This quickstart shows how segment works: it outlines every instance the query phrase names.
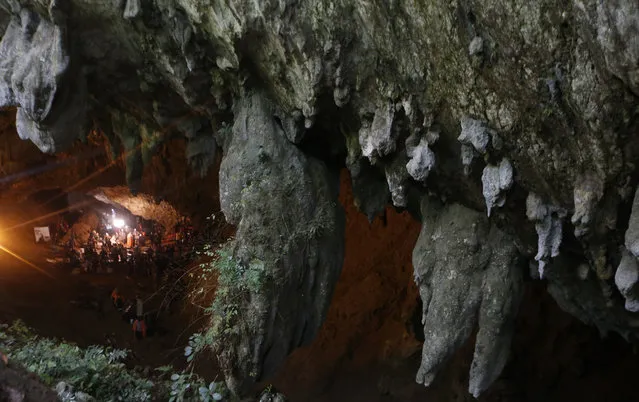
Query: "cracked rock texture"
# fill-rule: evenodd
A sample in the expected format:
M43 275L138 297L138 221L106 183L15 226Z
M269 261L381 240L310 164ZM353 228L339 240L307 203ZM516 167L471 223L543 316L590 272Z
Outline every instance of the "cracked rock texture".
M451 283L433 256L424 280L434 289L451 288L450 311L464 320L445 325L441 319L427 326L440 343L426 345L420 378L425 383L474 324L475 311L488 337L507 337L507 324L482 324L494 320L481 300L493 290L509 306L506 286L488 289L494 270L506 269L494 240L501 235L545 275L550 292L562 308L604 332L615 331L634 340L638 329L614 280L626 249L637 255L623 236L635 229L632 199L639 177L635 163L639 156L639 6L635 0L580 1L474 0L463 1L241 0L229 2L198 0L99 1L95 0L0 0L0 106L17 107L18 133L46 152L57 152L92 129L104 133L116 155L125 152L128 185L135 191L154 156L175 138L187 138L185 153L191 166L202 173L213 163L218 144L225 152L219 191L227 218L239 226L239 256L264 259L272 272L284 275L281 292L261 294L253 332L243 333L229 351L238 361L227 366L231 387L239 392L282 360L291 349L314 336L339 273L341 228L335 202L332 167L350 169L355 205L372 220L390 203L419 215L421 200L428 195L449 206L440 207L454 226L442 232L452 238L420 241L454 245L470 254L453 274L467 279ZM471 370L471 393L483 391L503 365L504 350L486 350L476 357L478 367ZM314 227L320 214L329 226L306 249L283 252L301 241L297 231ZM299 300L290 298L293 285L319 287ZM456 242L476 231L487 234L474 247ZM460 309L456 283L468 287L469 305ZM434 294L428 314L440 314L444 307ZM284 323L266 313L280 310L290 320ZM453 339L446 335L463 322L463 332ZM501 161L508 161L513 172L502 176ZM461 210L459 218L450 214L450 208Z

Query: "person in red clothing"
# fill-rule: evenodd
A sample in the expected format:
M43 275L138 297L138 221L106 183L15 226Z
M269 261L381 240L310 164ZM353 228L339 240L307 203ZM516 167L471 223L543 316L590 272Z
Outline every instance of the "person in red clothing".
M134 322L132 327L134 334L135 339L139 341L146 338L147 329L146 324L143 317L139 316L138 316Z

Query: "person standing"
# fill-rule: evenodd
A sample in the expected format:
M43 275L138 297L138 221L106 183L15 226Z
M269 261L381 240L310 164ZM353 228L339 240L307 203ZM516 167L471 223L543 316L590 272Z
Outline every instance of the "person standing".
M110 250L111 252L111 259L112 261L116 266L119 262L119 255L120 255L118 246L114 245L113 244Z
M138 341L146 338L147 330L146 324L144 319L143 316L138 316L133 323L132 330L133 328L134 338Z

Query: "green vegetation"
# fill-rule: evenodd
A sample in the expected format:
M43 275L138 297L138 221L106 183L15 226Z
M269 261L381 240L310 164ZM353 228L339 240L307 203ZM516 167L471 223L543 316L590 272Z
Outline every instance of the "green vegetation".
M210 324L202 333L195 333L189 340L189 345L185 349L185 355L189 362L193 360L196 354L208 348L214 349L223 346L225 340L234 335L239 335L241 328L240 312L245 302L249 302L251 294L259 293L267 281L268 277L264 262L256 259L247 264L240 262L234 255L235 243L231 239L219 248L214 250L210 246L205 248L203 254L211 258L208 262L201 264L201 272L197 278L198 284L197 288L194 292L202 294L211 293L210 287L216 286L215 295L209 307L205 307L205 313L211 317ZM214 286L214 278L217 278L217 282Z
M209 349L219 352L232 338L246 330L247 322L241 318L241 312L251 302L251 295L260 294L268 280L265 262L255 259L245 265L234 257L236 244L231 240L217 249L208 246L201 254L210 258L208 262L201 264L199 272L190 274L197 285L190 295L206 300L207 295L214 294L205 305L204 311L211 319L203 332L192 335L184 352L190 369L177 373L172 366L163 366L151 371L139 367L131 368L126 363L128 351L102 346L92 346L85 348L59 340L43 338L36 335L19 320L10 326L0 325L0 349L12 363L22 366L39 377L47 385L56 389L62 402L84 400L135 402L139 401L166 400L170 402L209 402L227 399L229 393L222 384L214 382L208 383L193 372L194 359L199 352Z
M20 321L15 321L12 326L0 325L0 348L7 356L10 362L21 365L36 375L46 384L57 389L58 395L63 402L82 400L87 400L86 394L98 401L123 401L130 402L160 400L168 400L172 402L218 401L223 399L225 392L221 385L213 382L209 384L191 372L174 373L174 369L169 366L158 368L150 375L145 375L141 368L128 368L125 363L128 351L99 346L92 346L84 349L72 344L51 339L42 338L36 335ZM62 381L67 387L58 386Z

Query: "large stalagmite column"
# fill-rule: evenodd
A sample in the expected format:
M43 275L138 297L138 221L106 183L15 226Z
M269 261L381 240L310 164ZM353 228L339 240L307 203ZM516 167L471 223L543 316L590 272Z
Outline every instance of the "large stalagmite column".
M499 375L507 360L514 328L514 323L522 292L522 272L521 259L512 239L491 224L483 214L457 204L443 206L424 197L422 201L422 229L413 253L413 262L416 280L424 306L422 321L425 336L421 366L417 375L417 382L427 386L431 384L436 374L457 349L468 340L477 322L479 326L470 374L469 392L476 397L490 386Z
M338 201L338 174L329 170L323 163L302 153L294 144L288 141L282 129L275 120L269 101L261 94L246 95L236 106L234 126L229 138L223 139L225 151L220 173L220 199L222 209L228 221L237 225L235 256L241 264L258 264L264 267L266 278L259 291L253 291L240 307L241 324L238 331L219 345L218 350L228 384L232 391L240 393L256 381L272 372L293 349L306 343L314 338L323 321L343 263L343 248L344 216Z

